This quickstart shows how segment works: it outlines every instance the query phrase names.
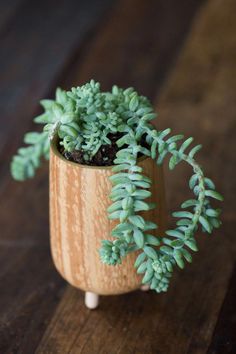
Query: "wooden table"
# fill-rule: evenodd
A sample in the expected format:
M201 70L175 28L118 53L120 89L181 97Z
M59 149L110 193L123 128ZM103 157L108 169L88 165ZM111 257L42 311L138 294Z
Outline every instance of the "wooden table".
M0 89L1 115L0 144L1 163L0 168L0 275L1 279L0 302L0 354L20 353L24 354L41 353L131 354L236 353L236 325L235 302L236 295L235 244L236 215L234 211L235 187L236 43L236 0L230 0L144 0L88 0L84 1L74 0L1 0L0 5ZM102 297L100 308L92 313L84 307L82 292L67 285L56 272L50 256L48 228L48 166L44 166L35 179L24 183L17 183L10 178L9 163L12 155L21 143L23 133L33 128L32 117L40 111L38 103L39 99L52 96L56 86L66 88L83 83L92 78L99 80L105 90L115 83L124 87L132 85L155 102L159 113L158 124L160 128L172 127L173 131L195 136L197 143L203 142L204 147L199 156L199 161L204 165L208 175L215 180L218 188L225 196L223 226L212 236L198 234L200 252L195 255L193 264L180 272L176 271L168 293L162 294L136 292L116 297ZM180 166L173 172L166 172L167 198L172 211L187 197L186 179L191 171Z

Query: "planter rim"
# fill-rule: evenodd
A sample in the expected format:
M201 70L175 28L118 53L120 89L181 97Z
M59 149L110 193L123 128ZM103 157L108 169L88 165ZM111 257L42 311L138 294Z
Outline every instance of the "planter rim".
M110 170L116 165L104 166L96 166L92 165L80 164L76 162L67 160L58 150L57 145L59 139L57 135L55 135L50 142L50 148L55 155L64 162L68 164L73 166L77 166L79 168L84 168L104 170ZM137 161L139 163L145 160L150 157L144 155L140 157L139 157Z

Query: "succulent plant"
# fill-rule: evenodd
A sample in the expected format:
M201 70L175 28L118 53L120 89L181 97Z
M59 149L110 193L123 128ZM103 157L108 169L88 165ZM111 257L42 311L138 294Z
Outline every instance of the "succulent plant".
M201 145L190 147L193 141L192 137L185 139L183 135L170 135L172 129L157 130L151 122L157 116L152 106L147 98L138 94L133 88L123 89L113 85L112 92L101 92L99 83L92 81L80 87L72 88L69 92L57 88L55 100L42 100L41 104L44 109L44 113L34 119L35 123L45 124L42 133L32 132L26 134L24 140L28 147L20 148L17 155L12 158L11 169L12 175L15 179L21 181L33 177L41 162L41 157L49 158L50 139L57 135L64 151L69 152L78 151L82 152L85 162L90 163L101 147L111 144L111 136L117 136L116 144L118 148L113 163L113 174L110 178L113 185L110 196L112 203L108 210L108 218L118 220L118 225L111 231L115 241L104 240L101 245L100 254L101 261L110 265L120 264L125 256L131 252L137 251L137 258L134 266L139 274L143 274L142 282L150 285L150 288L159 292L166 291L172 274L175 267L184 268L186 262L192 262L192 257L190 251L197 251L197 245L195 235L200 226L204 232L210 233L221 224L219 217L221 211L212 206L212 199L222 201L223 197L216 191L213 181L205 176L202 167L195 161L195 154L200 150ZM182 203L180 210L172 213L177 220L175 229L167 230L164 234L157 237L152 234L158 225L144 218L139 214L159 206L145 200L151 196L150 187L153 181L143 174L142 168L138 165L137 161L140 154L150 157L158 164L162 164L165 159L169 159L169 169L174 169L182 160L192 167L193 174L189 181L189 186L193 193L193 198Z

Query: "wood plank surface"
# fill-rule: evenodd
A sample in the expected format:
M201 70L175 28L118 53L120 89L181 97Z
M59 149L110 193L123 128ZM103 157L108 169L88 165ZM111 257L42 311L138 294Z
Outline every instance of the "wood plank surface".
M182 0L180 4L173 0L120 0L115 7L95 37L84 46L82 53L79 51L78 56L74 58L74 62L67 73L62 79L60 83L63 87L68 88L74 85L83 83L93 78L101 83L104 90L110 89L114 83L122 87L133 86L141 93L148 96L150 99L154 98L161 87L164 79L171 67L174 63L188 32L190 26L196 12L205 1L186 0Z
M234 142L232 132L234 125L233 115L235 104L235 77L232 76L235 38L231 33L235 33L234 8L235 4L232 0L222 1L209 1L200 11L194 22L193 28L177 63L169 77L161 95L157 97L157 107L160 112L159 125L163 127L172 126L174 130L196 136L196 142L204 142L204 150L199 156L210 177L214 177L220 190L226 195L226 210L224 216L224 226L212 237L199 235L200 252L195 256L193 264L181 272L177 272L167 294L156 295L152 293L144 294L137 292L113 298L103 298L100 309L92 313L83 308L81 294L76 294L76 290L68 288L39 347L37 353L114 353L141 353L207 353L227 289L232 272L235 254L231 244L233 235L230 231L235 224L235 217L229 208L233 201L229 191L235 190L231 177L233 166L230 158ZM167 175L168 199L174 209L187 195L187 186L185 180L190 172L181 165L176 172ZM88 78L80 70L92 70L87 59L78 71L78 78ZM93 44L92 49L103 52L104 45ZM75 313L69 313L67 305L80 310ZM66 337L63 325L64 321L71 337ZM78 316L79 330L73 326ZM126 85L128 80L133 83L129 75L127 80L121 76ZM227 339L232 343L233 337Z
M1 118L0 169L0 194L1 198L0 213L1 232L0 237L0 273L1 283L0 300L0 353L33 353L47 325L48 320L61 296L61 292L65 285L52 264L49 247L48 198L48 169L46 165L39 173L37 179L21 184L13 182L9 174L9 163L12 153L16 151L22 138L22 133L32 127L32 115L38 110L38 100L52 89L58 76L70 61L74 52L89 35L93 35L93 30L110 5L110 1L45 1L40 2L24 1L8 22L8 27L0 32L0 45L1 49L0 64L0 102L2 110Z
M1 33L3 30L5 31L9 21L12 17L17 11L17 10L20 6L24 0L1 0L0 5L0 29Z
M226 295L220 311L216 327L213 335L212 340L207 353L210 354L225 353L234 353L236 346L236 323L235 306L236 284L236 267L234 267L233 275L231 277Z
M16 147L8 138L9 133L19 145L23 132L27 129L38 106L38 100L49 94L57 79L70 61L74 53L95 26L100 18L112 3L108 0L92 0L88 1L68 0L44 0L39 2L29 0L24 2L15 15L9 21L7 31L3 31L1 38L0 75L0 105L2 109L1 117L5 122L0 132L0 153L5 155L13 152ZM13 128L17 125L18 129Z
M0 200L0 277L1 281L0 302L0 354L20 353L131 354L235 353L235 274L234 270L235 252L234 232L236 217L233 207L236 187L234 181L235 172L236 50L236 23L234 17L236 6L235 0L213 0L205 1L185 0L178 2L171 0L120 0L112 7L113 2L104 0L86 1L43 1L37 2L26 0L6 12L4 25L0 29L0 102L2 109L0 139ZM84 307L83 293L65 284L52 265L48 239L48 169L45 165L35 179L20 185L10 179L8 165L11 155L16 149L25 130L32 128L32 116L38 110L37 101L44 96L50 95L57 84L65 88L85 82L92 77L100 81L106 90L114 83L124 86L134 85L139 91L155 100L160 116L157 124L161 128L171 126L174 131L196 136L196 143L203 143L204 147L198 158L209 176L215 180L218 188L225 196L223 227L212 236L199 235L200 252L194 256L194 262L183 271L177 271L167 294L144 293L137 291L125 295L102 297L100 308L92 313ZM191 172L181 164L175 171L166 174L166 180L170 210L174 210L188 195L186 179Z

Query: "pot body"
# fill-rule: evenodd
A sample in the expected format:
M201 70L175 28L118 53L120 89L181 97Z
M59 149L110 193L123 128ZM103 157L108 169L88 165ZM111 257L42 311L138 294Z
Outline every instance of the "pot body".
M111 167L92 167L70 162L61 156L57 149L56 143L53 141L50 152L50 234L51 250L54 263L58 271L70 284L83 290L103 295L127 293L140 287L141 277L137 275L134 263L138 253L134 252L124 258L121 265L111 266L103 264L100 259L98 250L101 246L101 241L105 239L114 240L111 236L111 232L118 220L109 220L107 216L107 208L112 203L109 197L112 185L108 177L113 174ZM159 227L157 232L161 234L164 228L165 220L165 210L164 187L162 169L155 164L150 158L144 158L138 164L143 167L143 173L152 179L152 196L149 200L157 203L158 207L142 214L146 219L158 223Z

